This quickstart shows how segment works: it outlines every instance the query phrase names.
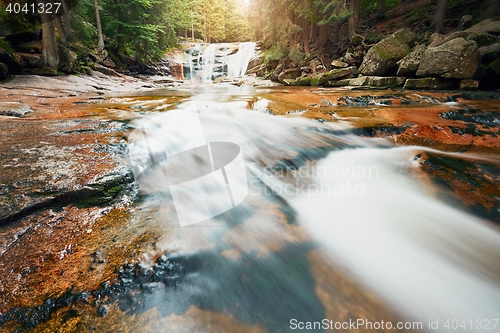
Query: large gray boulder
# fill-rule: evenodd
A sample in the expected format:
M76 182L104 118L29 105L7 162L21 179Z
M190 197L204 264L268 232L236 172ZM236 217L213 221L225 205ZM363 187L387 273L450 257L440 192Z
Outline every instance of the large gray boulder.
M414 75L418 69L420 62L422 56L425 50L425 45L417 45L412 52L399 61L398 62L398 68L397 75L399 76Z
M333 69L327 73L324 74L319 78L318 85L324 85L331 81L345 78L349 78L357 74L357 70L355 66L349 66L351 67L337 69Z
M473 26L466 30L465 29L466 32L487 33L498 35L500 34L500 20L486 19Z
M422 56L416 75L420 77L439 77L457 79L468 79L473 78L480 64L480 55L475 41L466 40L463 38L456 38L446 43L436 47L431 47L427 48Z
M403 29L396 32L390 36L384 39L371 48L365 56L359 69L360 73L366 76L382 76L397 64L395 63L410 53L411 49L410 45L414 43L417 35L408 29Z

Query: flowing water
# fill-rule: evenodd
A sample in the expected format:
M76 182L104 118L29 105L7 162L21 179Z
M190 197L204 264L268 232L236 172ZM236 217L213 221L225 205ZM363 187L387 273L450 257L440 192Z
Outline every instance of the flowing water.
M192 82L196 80L203 83L208 83L219 77L231 79L241 77L245 74L249 61L255 54L256 42L244 42L246 43L232 44L227 43L219 44L199 44L186 48L184 52L183 70L185 78Z
M289 332L291 319L304 322L320 321L325 318L342 321L366 318L350 309L350 304L360 302L352 295L340 301L340 305L352 313L346 316L330 309L336 301L332 289L322 286L321 275L331 284L337 284L319 267L338 267L387 306L389 310L385 315L423 323L423 331L446 331L445 321L466 322L468 332L480 331L479 321L496 319L500 311L500 234L498 226L436 196L437 184L426 182L421 155L477 161L499 166L497 158L461 153L449 153L417 146L395 146L385 139L369 138L354 135L350 124L342 121L323 123L297 116L278 117L268 114L266 107L268 101L251 88L241 89L209 87L187 92L192 95L179 104L176 109L198 116L207 142L231 142L239 145L245 161L249 189L246 199L234 208L204 222L181 228L169 186L169 175L159 162L156 170L139 181L142 191L147 194L137 221L142 226L144 217L165 229L158 249L183 259L184 277L175 290L163 290L146 297L146 304L159 310L166 319L165 325L175 325L179 319L172 314L185 314L194 322L203 322L205 316L193 309L227 314L246 326L240 331L248 331L255 325L269 332ZM145 154L155 158L182 150L195 135L180 113L167 118L152 115L136 121L135 128L154 127L157 135L145 144L132 143L131 156ZM189 164L190 170L175 169L177 173L186 173L185 179L192 179L192 168L200 168L195 174L207 174L201 162ZM213 187L190 189L209 197L213 194ZM382 315L364 313L373 321L392 320ZM377 308L373 300L365 300L364 307ZM439 321L439 329L429 329L429 322ZM188 325L175 330L189 333L193 328ZM192 210L199 210L205 203L202 198ZM234 330L220 327L221 333ZM362 327L356 331L371 331Z
M28 304L0 313L0 325L11 320L34 332L288 332L292 331L321 332L380 332L403 331L415 332L482 331L500 332L500 262L500 176L498 100L457 97L448 93L393 91L349 91L341 89L238 86L210 83L218 77L241 77L255 51L255 43L242 43L237 48L224 44L194 45L185 52L184 76L194 84L127 95L110 96L101 104L74 107L88 118L72 120L73 126L82 120L97 122L101 137L87 137L85 156L100 152L101 147L93 148L92 142L106 142L108 121L121 131L112 138L114 148L127 137L128 160L141 193L130 209L115 209L92 225L74 225L83 216L78 207L42 211L37 227L49 236L59 234L57 221L66 221L71 231L83 228L83 239L68 233L68 240L58 239L57 258L35 248L46 240L29 233L4 254L19 261L28 252L35 263L17 273L13 269L1 291L13 290L13 303ZM79 126L74 132L88 133Z

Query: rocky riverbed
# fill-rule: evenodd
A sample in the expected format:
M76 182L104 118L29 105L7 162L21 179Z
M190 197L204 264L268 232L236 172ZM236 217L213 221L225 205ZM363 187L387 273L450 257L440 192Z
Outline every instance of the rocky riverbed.
M262 332L264 327L241 322L233 316L192 306L183 313L162 312L146 302L147 295L166 288L174 288L187 275L203 270L205 259L162 252L157 243L165 232L160 224L148 223L147 213L138 204L142 200L127 163L126 146L131 120L147 115L170 110L197 93L196 89L172 80L130 78L126 76L108 76L97 72L91 76L73 76L55 77L22 76L0 85L0 161L0 276L0 331L10 332L139 331L156 331L166 317L180 327L192 327L191 331L228 332ZM494 223L500 221L500 162L498 158L500 145L499 96L496 92L444 92L388 90L371 91L343 89L284 87L253 87L267 84L252 80L238 80L241 92L231 98L247 101L249 109L286 117L305 117L319 121L350 124L341 132L337 129L328 134L384 138L396 145L416 145L451 152L470 152L483 157L480 161L466 161L425 151L414 157L422 163L421 171L429 183L448 184L437 194ZM394 319L399 317L376 297L366 292L346 274L325 264L320 253L312 250L304 261L313 262L314 290L330 318L346 319L351 314L356 317ZM263 214L270 214L286 226L288 238L297 238L297 244L306 244L311 241L271 201L268 207L262 207ZM278 249L273 242L267 250L286 257L298 249ZM192 326L194 317L201 318L201 326ZM145 210L154 211L161 209L153 206ZM200 89L216 89L211 86Z

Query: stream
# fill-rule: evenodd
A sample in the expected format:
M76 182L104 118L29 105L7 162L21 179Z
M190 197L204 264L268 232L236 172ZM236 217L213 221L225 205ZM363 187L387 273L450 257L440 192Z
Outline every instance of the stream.
M211 48L212 60L196 60L206 67L186 66L191 74L198 70L197 82L177 87L107 95L102 103L70 106L83 112L72 119L114 124L126 153L116 159L131 169L139 194L127 205L106 210L91 230L84 226L82 239L72 236L73 249L50 261L63 261L81 253L89 263L75 261L62 271L79 283L69 282L55 291L45 286L43 299L35 297L27 307L21 294L13 298L17 308L5 308L0 315L0 324L18 322L5 332L293 332L381 332L398 331L413 332L484 331L500 332L500 172L498 99L470 98L465 93L387 90L353 91L342 89L213 85L216 48ZM244 55L236 53L225 70L235 78L242 75L240 63L248 64L250 45L245 44ZM35 281L60 274L53 284L69 278L53 266L45 273L32 272ZM22 282L30 273L15 275L15 269L9 270ZM196 45L189 60L201 53ZM53 221L61 213L51 207Z

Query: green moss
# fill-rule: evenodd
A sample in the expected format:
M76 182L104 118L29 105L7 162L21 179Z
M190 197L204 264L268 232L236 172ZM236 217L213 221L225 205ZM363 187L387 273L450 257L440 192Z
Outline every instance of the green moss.
M493 61L489 66L488 64L488 69L492 70L494 72L498 75L500 75L500 58Z
M312 86L318 86L320 76L316 76L312 78L311 77L310 84Z

